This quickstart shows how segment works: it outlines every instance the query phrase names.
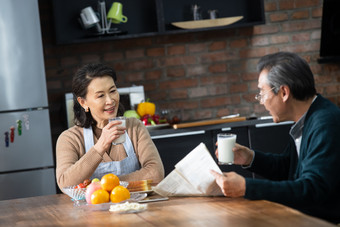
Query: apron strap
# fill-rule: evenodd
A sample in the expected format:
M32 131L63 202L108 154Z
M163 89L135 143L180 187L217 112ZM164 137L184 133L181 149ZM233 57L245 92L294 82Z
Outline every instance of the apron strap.
M92 127L91 125L89 128L83 128L84 138L85 148L85 152L86 152L91 149L94 145L94 143Z

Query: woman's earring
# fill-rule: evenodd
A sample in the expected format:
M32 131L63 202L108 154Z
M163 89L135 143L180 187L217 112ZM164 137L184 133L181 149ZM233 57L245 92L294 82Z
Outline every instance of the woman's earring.
M89 112L89 108L87 106L85 109L85 112Z

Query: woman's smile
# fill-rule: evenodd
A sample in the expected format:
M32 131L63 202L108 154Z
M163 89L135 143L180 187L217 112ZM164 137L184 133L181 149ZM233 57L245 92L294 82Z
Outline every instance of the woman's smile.
M104 109L104 112L106 112L110 114L114 113L115 111L115 106L112 106L112 107Z

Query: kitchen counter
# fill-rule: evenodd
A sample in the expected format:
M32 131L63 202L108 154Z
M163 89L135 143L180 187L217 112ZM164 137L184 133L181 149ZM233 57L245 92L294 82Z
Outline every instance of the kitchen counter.
M149 132L152 137L157 136L165 135L169 134L186 133L195 131L199 131L203 130L207 131L212 130L217 130L223 128L230 128L239 127L254 126L258 124L273 123L272 119L256 119L252 120L249 120L232 122L228 123L218 124L208 125L193 127L175 129L170 126L166 128L155 129L153 130L149 130Z

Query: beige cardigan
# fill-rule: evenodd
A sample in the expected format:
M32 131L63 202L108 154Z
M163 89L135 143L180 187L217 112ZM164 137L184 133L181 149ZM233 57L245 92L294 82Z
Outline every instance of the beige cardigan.
M63 132L58 138L56 148L56 177L58 185L60 189L67 186L76 185L82 182L86 179L89 179L96 169L98 165L102 162L120 161L127 157L123 144L117 145L112 145L109 154L105 152L105 153L102 157L93 147L87 152L85 152L85 148L82 127L75 126ZM131 140L138 159L140 163L141 169L129 174L119 176L120 180L125 181L132 181L148 179L152 179L154 183L159 183L164 177L164 168L159 153L150 136L148 131L141 121L135 118L128 118L126 122L127 132ZM94 127L94 144L98 141L102 130Z

